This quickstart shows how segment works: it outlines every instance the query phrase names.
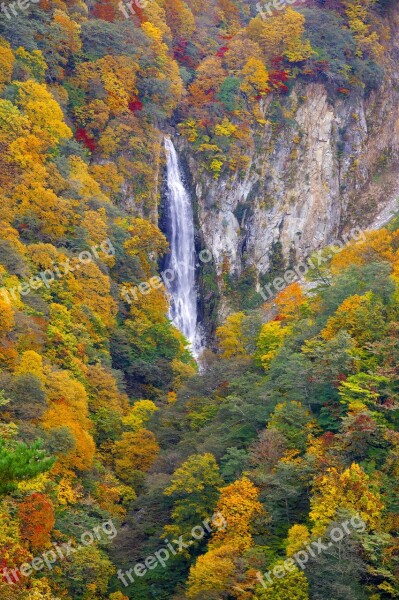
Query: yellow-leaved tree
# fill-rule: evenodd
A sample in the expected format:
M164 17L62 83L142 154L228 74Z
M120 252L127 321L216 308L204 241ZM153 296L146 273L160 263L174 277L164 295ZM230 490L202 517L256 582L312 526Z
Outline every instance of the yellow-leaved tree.
M266 371L268 369L273 358L277 355L278 351L283 344L285 336L290 332L290 327L283 327L281 321L270 321L262 326L258 339L256 343L257 349L255 356L256 361L261 364Z
M274 56L283 56L291 62L299 62L305 60L311 56L314 52L309 41L304 36L305 26L305 18L303 15L289 7L285 11L280 11L264 20L259 16L255 17L249 24L246 31L249 38L258 43L262 50L265 58L269 62Z
M199 594L216 593L229 593L230 597L238 597L234 588L237 581L237 567L239 559L252 547L253 543L251 532L251 526L254 518L262 513L262 506L258 499L258 490L247 477L244 477L221 489L220 496L216 509L216 514L220 513L224 525L215 531L208 546L208 551L197 559L195 565L191 567L188 582L187 597L194 597Z
M63 472L70 469L87 470L92 466L95 449L95 445L91 433L92 425L88 417L88 397L82 384L74 379L65 371L53 371L48 374L46 385L47 399L49 403L49 408L43 416L41 425L46 431L58 430L62 427L66 427L69 431L73 446L67 453L62 455L54 468L58 471Z
M68 139L72 137L72 133L70 129L64 121L64 117L60 107L45 85L32 80L16 83L18 93L17 100L17 104L32 123L32 132L40 138L44 138L51 147L59 143L61 139Z
M5 84L10 83L13 69L14 61L15 60L14 55L9 43L0 36L0 91L4 88Z
M334 520L338 509L345 509L354 515L359 515L367 525L377 530L380 525L381 516L384 506L381 500L378 487L357 463L353 463L349 468L341 472L334 467L330 468L315 481L314 493L311 503L311 510L309 515L314 524L312 531L313 536L323 535L330 522Z
M217 328L216 335L219 341L219 346L223 352L222 356L225 358L230 358L240 356L248 356L245 347L245 340L242 328L242 323L245 317L244 313L240 312L231 315L227 317L225 324Z
M240 90L245 93L250 100L254 100L267 94L269 90L268 83L269 77L266 68L261 60L254 57L250 57L244 66L241 72L243 78Z
M333 316L329 318L326 327L322 332L322 336L329 341L342 330L347 331L354 339L359 346L376 340L381 336L386 326L386 322L383 305L379 300L375 298L371 291L361 296L356 294L345 299L335 312Z
M376 3L376 0L344 0L343 4L346 8L345 12L348 18L350 28L354 35L358 46L357 51L358 56L362 57L365 54L372 57L376 60L379 61L384 53L384 48L379 41L380 37L376 30L372 31L372 14L370 10Z
M115 467L115 471L119 478L128 484L132 482L136 471L143 472L147 471L152 465L159 452L159 445L154 434L145 428L141 428L136 431L128 431L123 433L121 439L115 443L114 447Z
M168 247L167 240L158 227L147 220L142 218L136 218L131 220L128 231L131 236L129 240L124 243L125 250L129 255L138 257L142 269L145 276L151 275L152 269L156 267L156 262L157 258L165 253Z

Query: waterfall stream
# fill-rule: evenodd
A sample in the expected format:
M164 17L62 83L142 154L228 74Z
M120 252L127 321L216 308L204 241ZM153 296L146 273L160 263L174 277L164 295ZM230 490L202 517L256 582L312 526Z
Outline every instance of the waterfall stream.
M177 154L174 146L170 138L166 137L164 141L167 160L167 209L170 255L167 261L167 267L173 271L173 278L170 283L169 289L170 295L170 304L169 317L173 323L185 336L190 344L190 348L194 356L198 356L200 349L200 341L197 334L197 299L195 274L196 270L196 258L194 238L194 223L193 212L190 197L183 183Z

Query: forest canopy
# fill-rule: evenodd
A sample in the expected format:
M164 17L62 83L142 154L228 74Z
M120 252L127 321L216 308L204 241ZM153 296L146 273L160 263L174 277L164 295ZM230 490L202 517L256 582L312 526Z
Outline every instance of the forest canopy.
M345 102L348 97L377 95L389 68L385 50L390 40L389 18L393 0L311 0L288 4L265 18L253 0L151 0L129 4L115 0L26 0L0 8L0 533L1 600L256 599L323 599L386 600L398 597L399 319L399 234L396 225L367 233L363 242L352 243L327 261L322 272L310 272L307 285L292 284L269 302L256 307L244 301L218 325L200 373L184 337L168 319L168 293L162 282L129 304L123 291L157 277L169 245L160 223L163 135L173 127L206 176L215 181L236 173L243 178L266 125L275 133L290 115L283 103L295 89L304 91L313 82L326 87L329 101ZM312 542L330 540L330 531L355 518L362 522L329 551L310 559L305 571L296 567L267 590L260 575L274 570ZM146 564L145 573L121 576L164 548L169 559ZM165 550L176 539L188 542L179 551ZM75 550L56 554L70 544Z

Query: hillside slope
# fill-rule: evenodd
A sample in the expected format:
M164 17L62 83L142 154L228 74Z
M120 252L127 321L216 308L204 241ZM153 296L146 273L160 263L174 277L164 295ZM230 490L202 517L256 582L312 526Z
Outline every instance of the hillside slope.
M342 250L329 247L308 273L308 294L295 282L266 304L258 288L355 226L365 227L394 201L398 163L398 10L394 0L307 0L263 18L252 0L142 0L129 4L111 0L24 1L0 6L0 537L0 600L111 600L271 598L383 600L398 597L397 421L398 237L396 226L365 234ZM211 348L203 355L201 374L182 335L167 318L169 294L158 276L169 246L163 228L165 201L164 134L173 135L195 210L196 251L207 250L211 259L202 262L197 273L200 311ZM281 563L305 551L306 545L335 542L304 571L298 563L281 577ZM347 529L337 541L331 532L345 522Z

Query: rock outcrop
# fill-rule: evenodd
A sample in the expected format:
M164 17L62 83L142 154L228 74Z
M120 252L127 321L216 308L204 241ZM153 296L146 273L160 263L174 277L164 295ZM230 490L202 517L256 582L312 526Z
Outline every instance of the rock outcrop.
M380 88L368 94L362 91L330 95L328 83L299 81L288 97L267 97L263 109L267 123L258 137L250 157L251 161L245 174L223 175L217 180L198 166L198 160L181 137L178 141L179 150L185 158L192 185L192 194L197 205L199 226L204 245L212 252L220 282L222 272L238 274L251 266L259 276L268 272L277 242L287 264L300 260L336 239L353 225L368 227L381 211L392 205L398 191L397 176L399 169L399 74L396 67L399 54L399 30L392 22L391 38L387 51L384 82ZM223 312L227 312L229 301L225 299Z

